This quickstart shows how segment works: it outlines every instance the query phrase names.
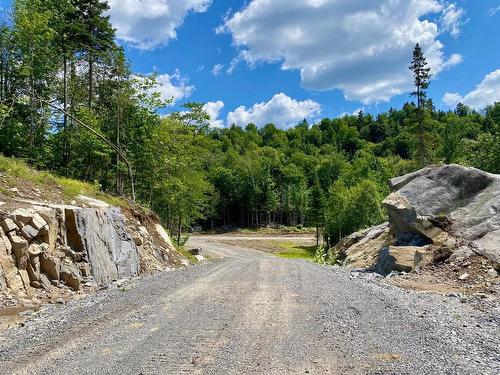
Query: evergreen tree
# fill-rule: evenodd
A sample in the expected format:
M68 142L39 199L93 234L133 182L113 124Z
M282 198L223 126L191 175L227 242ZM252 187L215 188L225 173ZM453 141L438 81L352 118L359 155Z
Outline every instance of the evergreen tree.
M419 43L417 43L413 51L413 59L409 68L409 69L413 71L414 77L415 90L410 95L417 98L417 111L418 133L418 140L417 144L418 154L418 159L421 167L425 166L428 162L425 141L426 133L424 121L425 121L426 90L429 86L431 77L430 70L427 66L427 62Z
M77 39L86 56L88 67L87 83L88 95L88 109L93 107L95 71L96 64L104 62L115 45L114 39L115 35L115 30L111 27L110 18L106 13L110 10L107 1L99 0L72 0L76 10L76 23L79 29Z

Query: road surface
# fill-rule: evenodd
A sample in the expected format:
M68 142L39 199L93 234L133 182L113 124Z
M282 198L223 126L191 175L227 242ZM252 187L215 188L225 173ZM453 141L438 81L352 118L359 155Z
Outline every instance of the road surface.
M123 285L65 305L47 307L24 327L4 332L0 337L0 374L321 374L500 374L500 343L498 310L482 312L451 297L415 294L364 279L354 278L344 270L323 267L301 260L287 260L246 248L217 243L217 238L206 239L198 237L191 240L191 246L200 246L221 258L206 265L139 278Z

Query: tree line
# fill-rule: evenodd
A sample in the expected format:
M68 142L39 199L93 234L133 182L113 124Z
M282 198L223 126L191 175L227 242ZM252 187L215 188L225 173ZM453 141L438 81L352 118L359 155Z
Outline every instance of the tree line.
M409 102L400 109L393 109L375 116L363 113L331 119L326 118L313 125L304 121L289 129L282 129L272 123L260 128L253 124L235 124L225 129L213 129L201 103L186 103L183 111L162 115L170 103L160 97L155 76L140 76L132 72L123 50L115 41L115 32L107 16L108 2L99 0L15 0L11 16L0 25L0 153L21 158L38 168L51 170L60 175L92 182L108 192L133 198L158 213L171 232L179 234L196 224L206 228L276 225L322 227L330 244L355 231L380 222L384 219L380 201L388 194L387 179L433 163L460 163L500 174L500 102L478 112L460 103L454 111L439 111L425 95L431 76L418 44L410 67L415 75L415 103Z

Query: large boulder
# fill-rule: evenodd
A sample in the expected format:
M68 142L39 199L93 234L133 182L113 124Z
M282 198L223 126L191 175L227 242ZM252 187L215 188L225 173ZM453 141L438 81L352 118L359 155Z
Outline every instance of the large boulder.
M500 269L500 176L488 173L474 168L470 168L457 165L445 165L428 167L416 172L390 180L390 185L393 192L384 202L389 214L389 221L398 241L397 245L415 245L419 246L430 244L441 245L446 242L449 236L469 242L471 247L478 253L488 258Z
M358 232L346 237L337 244L333 250L339 260L342 261L342 264L353 268L369 268L376 263L381 249L389 245L391 238L390 227L388 223L384 223L384 224Z

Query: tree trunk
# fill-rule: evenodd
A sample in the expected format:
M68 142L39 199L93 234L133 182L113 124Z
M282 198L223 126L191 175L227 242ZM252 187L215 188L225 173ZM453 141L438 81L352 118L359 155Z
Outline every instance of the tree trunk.
M89 54L89 58L88 62L89 66L88 79L88 108L92 110L93 98L93 72L94 64L93 59L91 54Z
M177 239L177 243L180 247L181 241L182 225L182 218L179 214L178 229Z

